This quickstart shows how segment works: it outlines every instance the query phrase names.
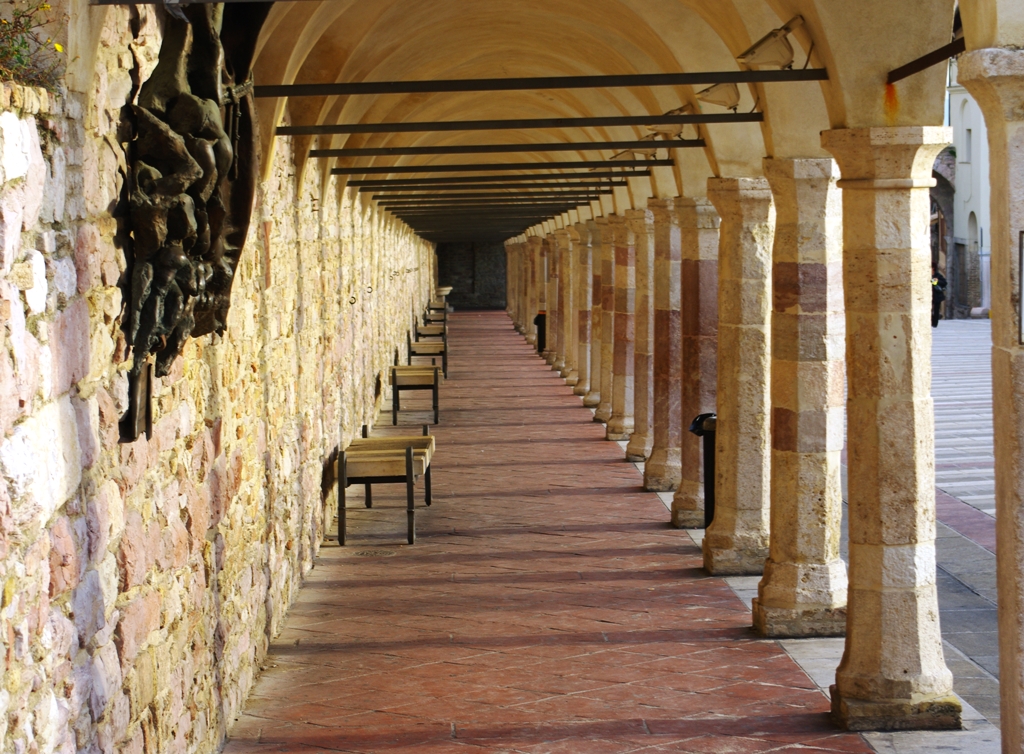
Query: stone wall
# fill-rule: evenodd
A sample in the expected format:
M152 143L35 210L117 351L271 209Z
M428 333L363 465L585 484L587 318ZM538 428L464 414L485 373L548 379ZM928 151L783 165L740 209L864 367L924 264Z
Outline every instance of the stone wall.
M96 59L95 90L57 96L6 85L0 97L0 315L4 325L0 355L0 640L5 660L0 702L0 750L7 752L215 752L251 686L269 645L314 558L334 504L332 457L380 407L380 373L403 345L412 310L423 309L433 286L432 247L385 221L311 163L299 174L287 140L279 141L269 179L262 185L247 244L235 279L228 332L190 341L168 376L155 382L153 438L119 444L118 420L126 409L129 354L121 328L125 263L113 214L124 183L125 157L118 132L121 110L159 47L160 26L154 9L107 8Z
M454 287L447 301L457 309L504 309L506 304L505 278L506 274L505 250L503 243L440 243L437 250L438 264L438 278L441 285Z

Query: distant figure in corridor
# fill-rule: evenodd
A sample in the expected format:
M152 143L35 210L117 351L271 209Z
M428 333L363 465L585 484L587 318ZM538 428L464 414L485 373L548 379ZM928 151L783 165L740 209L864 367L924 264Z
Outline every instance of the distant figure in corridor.
M939 325L941 307L946 298L947 279L938 271L937 264L933 261L932 266L931 287L932 285L932 310L931 323L933 328Z

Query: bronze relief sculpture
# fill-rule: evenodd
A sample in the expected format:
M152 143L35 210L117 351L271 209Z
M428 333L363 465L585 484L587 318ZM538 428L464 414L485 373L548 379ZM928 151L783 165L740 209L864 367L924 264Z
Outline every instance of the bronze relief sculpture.
M251 62L256 40L269 4L257 9L245 4L199 4L182 7L182 13L168 16L158 64L132 107L134 138L129 144L129 180L128 213L131 242L128 310L124 328L132 353L130 409L122 426L122 439L133 442L148 426L149 371L165 377L188 338L225 331L233 279L248 231L258 179L258 139L252 95Z

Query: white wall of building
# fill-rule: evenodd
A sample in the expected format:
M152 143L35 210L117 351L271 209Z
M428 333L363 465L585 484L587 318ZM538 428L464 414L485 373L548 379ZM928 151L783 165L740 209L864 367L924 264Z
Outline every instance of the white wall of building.
M979 106L966 90L956 82L957 67L955 60L951 63L948 110L956 156L956 176L953 227L954 242L965 246L970 254L976 248L979 255L981 286L981 311L973 312L979 315L991 306L990 263L990 205L989 154L986 126Z

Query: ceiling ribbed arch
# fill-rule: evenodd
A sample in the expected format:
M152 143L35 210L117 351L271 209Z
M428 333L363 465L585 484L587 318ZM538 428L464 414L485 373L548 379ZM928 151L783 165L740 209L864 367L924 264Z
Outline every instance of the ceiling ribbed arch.
M300 3L277 3L263 29L256 64L257 83L274 84L739 70L735 56L766 33L799 14L805 23L791 34L800 67L810 51L810 65L827 69L829 81L743 85L740 111L760 110L764 122L700 127L705 150L675 150L677 189L699 196L706 175L759 175L762 157L822 156L819 131L844 126L941 123L941 71L936 67L896 86L898 107L886 109L885 73L948 42L954 0L919 0L912 13L890 0L638 0L476 0L466 3L432 0L310 0ZM261 101L264 153L270 163L274 128L283 121L308 125L659 113L696 100L689 86L627 89L455 93L296 98ZM345 148L504 143L516 144L636 139L646 133L642 127L617 127L510 132L488 131L363 134L292 138L300 170L311 147ZM449 164L473 158L422 155L343 158L340 165L395 166ZM609 158L612 154L581 150L561 153L524 152L502 155L493 161L528 164ZM703 112L721 112L718 107L703 105Z

